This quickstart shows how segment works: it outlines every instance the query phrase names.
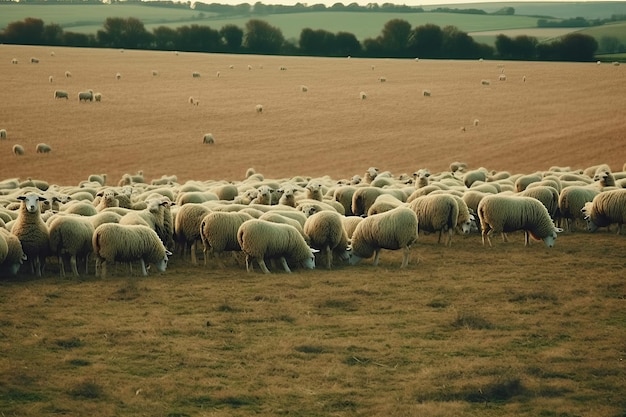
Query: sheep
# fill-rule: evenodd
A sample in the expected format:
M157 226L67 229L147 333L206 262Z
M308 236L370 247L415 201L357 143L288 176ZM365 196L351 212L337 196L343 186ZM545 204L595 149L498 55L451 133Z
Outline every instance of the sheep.
M121 78L121 73L117 72L115 76L116 80L120 80Z
M15 144L12 148L12 152L17 156L21 156L25 154L25 150L23 146L18 144Z
M431 91L426 89L422 91L422 95L425 97L430 97L431 95Z
M49 224L50 246L51 253L57 256L60 269L60 275L63 279L65 276L64 257L69 256L72 273L75 277L79 277L77 265L77 258L85 258L85 273L87 273L89 255L93 252L92 239L95 228L90 218L81 216L56 216Z
M69 99L69 95L67 91L63 90L55 90L54 93L54 98L57 99L64 98L67 100Z
M241 251L241 247L237 239L237 232L239 228L245 221L254 219L249 213L235 212L227 212L215 211L206 215L202 220L200 226L200 235L203 245L204 261L204 265L207 265L207 261L209 254L213 254L220 267L224 269L224 265L220 258L221 254L226 251Z
M414 184L415 188L421 188L428 185L429 183L429 178L431 174L429 170L427 169L419 169L419 170L413 173L412 176L414 180Z
M31 57L30 62L33 63L39 63L39 59L35 57Z
M42 274L43 265L45 262L45 258L49 252L49 231L41 216L40 203L47 198L35 193L29 193L16 197L21 201L17 217L11 231L20 241L31 266L31 272L35 273L39 278Z
M53 83L53 76L51 75L48 77L49 83Z
M352 200L356 187L349 185L343 185L335 189L333 193L333 199L338 202L344 207L344 211L346 216L353 216L352 207Z
M96 198L93 202L96 208L96 211L100 212L105 209L109 207L119 207L119 200L116 199L117 193L115 190L111 189L100 190L96 195Z
M361 100L365 100L367 97L367 93L363 91L362 90L359 94L359 96Z
M347 249L348 245L348 239L347 234L343 227L342 216L337 213L329 211L321 211L308 217L304 225L303 230L311 247L321 251L325 255L327 269L332 269L333 257L334 253L343 261L347 261L349 257Z
M258 103L255 107L255 111L258 113L262 113L263 111L263 105L259 104Z
M197 265L196 249L198 241L201 241L201 226L203 218L210 213L211 209L201 204L192 203L183 205L179 208L174 221L174 239L179 248L183 258L189 249L192 264Z
M618 223L617 234L621 233L622 226L626 221L626 189L616 189L618 190L605 191L600 193L593 198L592 202L585 203L582 212L585 216L587 223L587 227L590 232L595 232L600 227L607 227L614 223Z
M18 64L18 62L19 62L17 58L14 58L11 60L11 64Z
M349 240L351 239L357 226L364 218L365 217L349 215L351 216L346 216L342 217L342 221L343 227L346 232L347 236Z
M101 102L102 98L102 94L98 92L94 93L94 100L97 102Z
M215 142L214 138L212 134L213 133L205 133L203 137L203 144L214 144Z
M101 174L92 174L88 176L88 181L91 182L96 182L103 186L106 184L107 175L108 174L105 173Z
M555 219L558 209L559 192L553 187L543 185L545 186L540 186L528 187L523 191L518 194L521 196L526 196L535 198L541 202L546 208L551 218Z
M404 204L401 200L392 195L386 194L380 194L376 199L372 205L369 208L367 212L367 217L376 214L388 211L392 209L400 206Z
M481 80L481 84L485 86L491 85L490 84L490 80L486 79L482 79L484 80Z
M88 91L83 91L78 93L78 96L79 102L86 101L84 102L91 101L89 102L93 101L93 97L94 95L93 90L86 90Z
M295 208L297 204L295 196L295 188L287 186L284 186L277 190L281 195L277 204L293 207Z
M146 263L153 264L159 272L165 272L170 254L155 231L149 227L142 225L123 225L115 223L105 223L95 229L92 240L93 252L96 257L96 276L100 276L104 279L107 274L107 264L115 262L129 262L140 261L142 274L147 277Z
M50 153L52 149L50 146L50 145L44 143L40 143L36 145L36 153L42 153L46 154Z
M130 210L122 216L119 223L127 225L145 225L155 230L159 237L162 241L166 248L173 248L174 244L173 235L174 237L174 230L173 220L170 208L172 204L168 197L151 198L147 203L147 208L142 210ZM112 210L110 208L105 210Z
M494 233L502 233L503 241L507 241L506 233L521 230L525 232L525 246L529 245L531 236L535 239L544 241L546 247L554 247L557 235L563 230L555 226L545 206L538 200L531 197L501 195L497 194L485 196L478 205L478 214L482 230L482 242L484 247L486 237L490 247L492 246L490 235Z
M505 74L500 74L498 79L500 80L498 81L506 81L507 78Z
M300 233L292 225L268 222L264 220L253 219L245 222L240 226L237 232L237 240L246 257L246 269L249 273L252 269L252 261L256 261L259 266L264 273L270 273L265 262L265 258L273 259L279 258L285 272L291 273L287 260L307 269L315 269L315 254L317 250L310 248Z
M72 77L72 73L69 71L65 71L64 75L65 75L66 78L70 78Z
M392 210L365 218L359 222L352 236L349 251L349 265L355 265L365 258L369 258L374 255L373 265L377 266L379 261L381 249L395 250L403 249L403 259L401 268L408 267L411 245L418 240L418 218L414 211L406 207L399 207Z
M152 75L153 76L158 76L159 74L157 70L153 70L151 71Z
M594 188L582 186L571 186L563 188L559 195L558 204L558 212L560 220L564 222L565 230L573 232L576 220L584 220L585 217L581 211L587 202L592 202L595 196L599 194L600 190Z
M457 172L464 172L467 167L467 163L463 162L459 162L457 161L451 163L449 168L450 170L453 174Z
M454 196L447 194L430 194L416 199L408 203L408 207L416 213L418 220L420 230L431 233L439 232L438 243L441 243L441 238L444 231L448 234L445 246L451 246L452 240L452 236L458 224L459 212L459 206ZM463 232L469 232L469 226L468 229Z
M322 201L323 199L323 185L321 181L315 180L310 180L305 187L305 195L307 199Z
M528 174L526 175L522 175L517 178L515 182L515 191L519 193L525 190L528 186L530 184L534 182L539 182L544 178L539 174Z
M303 92L308 92L308 87L305 85L301 85L300 87L300 91Z
M403 202L407 200L406 194L401 189L383 189L375 187L358 187L353 194L351 210L353 215L358 215L362 216L366 215L369 209L379 195L384 194L391 194Z
M0 139L7 139L7 133L6 129L0 129Z
M0 241L5 241L4 245L6 246L4 256L0 255L0 276L9 275L16 276L23 262L27 260L27 257L24 252L20 241L18 237L14 235L6 229L0 226Z
M199 100L197 99L192 96L190 96L188 100L188 101L190 104L198 106L199 104Z
M256 196L251 200L250 204L254 204L271 205L272 191L274 190L270 186L266 185L261 185L257 190Z
M195 78L200 78L200 76L201 76L199 72L192 72L192 77Z

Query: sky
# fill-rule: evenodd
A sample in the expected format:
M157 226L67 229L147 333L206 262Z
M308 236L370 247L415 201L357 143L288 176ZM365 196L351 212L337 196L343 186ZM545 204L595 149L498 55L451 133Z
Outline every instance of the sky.
M505 2L501 0L403 0L260 0L263 4L270 4L293 5L297 3L301 3L309 5L318 4L324 4L328 7L339 1L345 5L352 3L356 3L360 5L366 5L369 3L374 3L381 4L385 3L404 4L410 6L431 6L435 5L450 6L456 6L460 8L470 7L474 7L479 4L490 3L512 3L510 4L538 2L538 0L519 0L512 2ZM233 5L244 3L248 3L252 4L259 0L197 0L208 3L232 4ZM574 1L577 3L589 3L610 1L621 2L625 0L590 0L586 1ZM548 3L554 2L559 3L574 2L571 0L549 0Z

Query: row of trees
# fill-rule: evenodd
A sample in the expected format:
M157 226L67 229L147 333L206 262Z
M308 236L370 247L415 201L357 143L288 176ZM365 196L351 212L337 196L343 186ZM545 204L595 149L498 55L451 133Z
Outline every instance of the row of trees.
M413 57L428 58L470 59L498 57L504 59L584 61L593 61L598 45L594 38L583 34L573 33L550 43L541 43L535 38L527 36L508 37L504 35L498 36L494 47L476 42L466 33L453 26L440 27L433 24L411 27L410 23L402 19L392 19L385 24L379 36L365 39L361 44L353 34L346 32L333 33L325 30L306 28L302 30L297 44L285 39L281 30L260 19L251 19L241 28L230 23L219 30L199 25L182 26L177 28L161 26L149 32L141 21L135 18L112 18L105 19L103 28L94 35L68 32L55 24L46 24L40 19L32 18L10 23L0 34L0 42L11 44L44 45L138 49L173 50L196 52L274 54L293 55L409 58Z

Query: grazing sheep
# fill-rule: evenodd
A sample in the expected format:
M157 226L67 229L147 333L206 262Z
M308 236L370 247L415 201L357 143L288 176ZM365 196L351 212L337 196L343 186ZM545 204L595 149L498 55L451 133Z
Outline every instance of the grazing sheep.
M340 214L329 211L321 211L308 217L304 225L303 230L308 239L310 246L320 251L324 254L326 261L326 268L330 270L332 267L334 253L343 261L346 261L350 258L347 250L348 244L348 237L343 227L342 218Z
M561 193L559 194L558 207L559 208L558 212L560 220L564 222L565 230L573 232L576 220L584 220L584 215L581 210L583 209L586 203L593 201L594 197L600 193L599 189L583 186L570 186L562 189Z
M193 78L199 78L201 76L199 72L193 72L192 75Z
M17 58L14 58L11 60L11 64L18 64L18 62L19 62Z
M51 83L53 82L53 77L51 74L48 79L50 84Z
M93 101L93 99L94 95L93 90L86 90L88 91L83 91L78 93L78 96L79 102L86 101L84 102L91 101L89 102Z
M92 239L95 228L90 217L76 216L68 216L57 216L49 223L50 245L51 254L57 255L60 269L60 275L63 279L65 275L64 258L69 257L72 272L75 277L79 276L77 265L77 259L81 258L85 260L85 274L88 274L88 265L89 255L93 252Z
M97 102L101 102L102 98L102 94L98 92L94 94L94 100Z
M506 81L507 78L505 74L500 74L498 79L500 80L498 81Z
M49 252L49 231L41 216L40 202L47 200L43 196L33 193L29 193L17 197L21 202L16 220L12 227L11 231L19 240L31 266L31 272L40 277L42 273L43 266L45 259Z
M399 207L392 210L365 218L358 223L351 239L349 264L355 265L365 258L369 258L374 255L373 265L377 266L379 261L381 249L395 250L403 249L403 257L401 268L408 266L410 254L410 246L418 240L418 219L414 211L406 207Z
M237 232L237 240L246 257L246 268L249 273L252 269L252 261L256 260L263 273L270 273L265 262L265 258L272 259L278 258L286 273L291 273L287 260L293 264L309 269L315 269L315 254L317 250L311 249L297 229L290 225L270 222L263 220L253 219L245 222L240 226Z
M62 98L69 99L69 95L67 91L61 90L55 90L54 93L54 98L57 99L58 99Z
M333 195L334 200L340 203L344 207L344 211L346 216L351 216L355 214L352 211L352 202L353 196L357 188L353 186L349 185L345 185L338 187L334 190Z
M355 230L357 226L364 218L365 217L349 215L351 216L346 216L342 217L342 222L344 229L346 232L348 239L351 240Z
M361 216L365 216L369 210L369 209L379 195L384 194L390 194L397 198L403 202L407 200L406 194L401 189L380 189L382 188L367 186L369 187L357 187L352 196L352 202L351 211L353 215Z
M367 97L367 96L366 92L362 91L359 94L361 100L365 100Z
M367 212L367 216L373 215L388 211L395 208L403 205L404 203L393 195L385 194L380 194L376 199L372 205L369 208Z
M378 81L382 83L387 81L386 77L382 76L381 76L377 79L380 80Z
M31 57L30 62L33 63L39 63L39 59L35 57Z
M157 70L153 70L151 72L153 77L154 76L158 76L158 74L159 74Z
M456 200L452 195L446 194L430 194L418 198L408 203L408 207L416 213L419 224L419 230L431 233L439 232L438 243L441 243L441 238L444 231L448 234L445 246L451 246L452 240L452 236L458 224L459 210L458 204Z
M215 142L214 138L212 134L213 133L205 133L203 137L203 144L214 144Z
M607 227L614 223L617 223L617 234L621 233L622 226L626 221L626 189L616 189L618 190L605 191L600 193L594 197L592 201L585 204L582 210L587 222L587 227L589 231L594 232L601 227Z
M481 80L481 84L485 86L491 85L490 84L490 80L486 79L482 79L484 80Z
M475 127L479 125L479 119L474 119L473 122L473 124Z
M300 89L302 92L306 92L308 91L308 87L304 85L302 85L301 84Z
M104 174L92 174L88 176L88 181L91 182L96 182L100 184L100 186L104 186L106 183L107 173L102 173Z
M198 106L199 104L199 100L195 98L192 96L190 96L188 100L190 104Z
M168 258L171 254L165 247L156 232L149 227L142 225L123 225L115 223L105 223L95 229L92 240L93 251L96 258L96 275L106 279L107 271L107 264L116 262L130 262L139 261L141 265L142 276L147 276L146 262L154 265L158 271L165 272L167 266Z
M171 200L167 197L163 197L153 198L147 201L147 208L142 210L129 210L122 217L119 223L126 225L145 225L154 230L162 241L166 248L174 248L174 228L173 219L170 208L172 204Z
M36 153L42 153L46 154L51 152L52 149L51 149L50 145L44 143L40 143L36 145Z
M23 250L22 245L18 237L14 235L6 229L0 226L0 241L4 241L4 245L0 242L0 246L6 246L4 255L0 255L0 276L4 276L9 275L16 276L23 262L28 259Z
M539 174L529 174L527 175L522 175L517 178L515 182L515 191L519 193L525 190L528 186L530 184L534 182L539 182L544 178Z
M65 75L66 78L70 78L72 77L72 73L69 71L65 71L64 75Z
M422 94L423 94L424 97L430 97L431 95L431 91L429 90L423 90Z
M555 226L546 208L539 200L531 197L502 195L497 194L485 196L478 205L478 214L482 230L482 242L484 246L486 237L490 247L492 246L490 235L494 233L501 233L504 241L508 241L506 233L521 230L525 232L525 246L529 245L531 236L535 239L544 241L547 247L553 247L558 233L563 230Z
M7 133L6 129L0 129L0 139L7 139Z
M259 104L258 103L255 107L256 112L258 113L262 113L263 111L263 105Z
M122 79L121 78L121 73L117 72L119 73L116 73L115 78L118 80Z
M183 205L179 208L174 221L174 238L175 242L179 248L183 259L186 255L187 251L189 251L192 264L197 265L196 251L198 242L201 241L201 225L204 217L210 213L211 209L201 204L192 203Z
M555 220L558 209L558 205L559 195L558 191L554 187L544 185L540 186L528 187L523 191L518 194L522 196L532 197L540 201L546 208L551 218Z
M224 269L224 265L220 257L221 254L226 251L241 251L241 247L237 239L237 232L239 228L245 221L254 219L250 214L241 212L226 212L216 211L206 215L202 220L200 226L200 236L203 244L204 264L206 265L209 254L213 254L220 267Z

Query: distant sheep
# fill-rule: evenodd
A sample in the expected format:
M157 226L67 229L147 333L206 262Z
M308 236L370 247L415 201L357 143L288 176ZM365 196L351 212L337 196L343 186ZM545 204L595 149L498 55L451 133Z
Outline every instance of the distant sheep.
M188 101L190 104L198 106L200 101L192 96L190 96L188 100Z
M479 119L474 119L473 121L473 125L476 126L480 125L479 124Z
M121 78L121 73L117 72L119 73L116 73L115 78L118 80L122 79Z
M490 84L490 80L486 79L482 79L484 80L481 80L481 84L485 86L491 85Z
M7 133L6 129L0 129L0 139L7 139Z
M431 91L429 90L423 90L422 93L424 97L430 97L431 95Z
M31 57L30 62L33 63L39 63L39 59L35 57Z
M395 250L403 249L403 259L401 268L405 268L409 264L410 246L418 240L418 219L414 211L406 207L399 207L392 210L365 218L359 222L352 236L351 243L349 264L355 265L365 258L374 257L373 265L377 266L379 261L381 249Z
M205 133L203 137L203 144L214 144L215 142L214 138L212 134L213 133Z
M72 73L69 71L65 71L64 75L65 75L66 78L70 78L72 77Z
M263 105L259 104L258 103L255 107L255 111L258 113L262 113L263 111Z
M304 85L302 85L301 84L300 89L302 92L306 92L308 91L308 87Z
M621 234L622 225L626 223L626 189L616 189L618 190L605 191L600 193L593 198L592 202L585 204L582 210L586 220L589 231L594 232L601 227L607 227L613 224L617 223L617 234Z
M152 75L153 76L158 76L159 74L157 70L153 70L151 71Z
M92 240L93 252L96 257L96 275L106 279L107 271L107 264L117 262L130 262L139 261L141 265L142 276L147 276L146 263L153 264L158 271L164 272L167 266L168 258L171 254L165 247L156 232L149 227L142 225L123 225L115 223L105 223L95 229Z
M17 58L14 58L11 60L11 64L18 64L18 62L19 62Z
M553 247L558 233L563 230L555 226L546 208L539 200L531 197L511 196L497 194L485 196L478 205L478 214L482 230L482 241L484 246L486 237L490 247L492 245L490 237L493 233L502 233L503 241L507 241L506 233L521 230L525 232L525 246L529 245L531 236L535 239L544 241L547 247Z
M101 102L102 98L102 94L98 92L94 94L94 100L97 102Z
M78 98L80 102L85 101L85 102L90 101L90 102L94 100L93 99L94 95L93 90L86 90L88 91L83 91L78 93Z
M365 100L367 97L367 96L366 92L362 91L359 94L359 96L361 100Z
M507 78L505 74L500 74L498 79L500 80L498 81L506 81Z
M50 84L51 83L53 82L53 77L51 74L48 79Z
M237 240L246 257L246 268L249 273L252 269L252 262L256 261L264 273L270 273L264 259L278 259L283 267L284 271L290 274L291 270L288 265L288 261L308 269L315 269L315 254L317 250L311 249L297 229L290 225L270 222L263 220L253 219L245 222L240 226L237 235Z
M45 259L49 252L49 231L41 216L40 202L47 200L43 196L33 193L30 193L16 197L21 201L17 217L11 231L13 235L17 236L22 244L23 249L31 266L31 271L37 276L41 276Z
M25 150L24 147L18 144L16 144L12 147L12 151L15 155L20 156L25 154Z
M52 149L50 145L44 143L40 143L36 145L36 153L42 153L46 154L50 153Z
M381 76L378 78L379 82L383 83L387 81L386 77L382 76Z
M193 72L192 75L193 78L199 78L201 76L199 72Z
M61 90L55 90L54 93L54 98L57 99L58 99L62 98L69 99L69 95L67 91Z

